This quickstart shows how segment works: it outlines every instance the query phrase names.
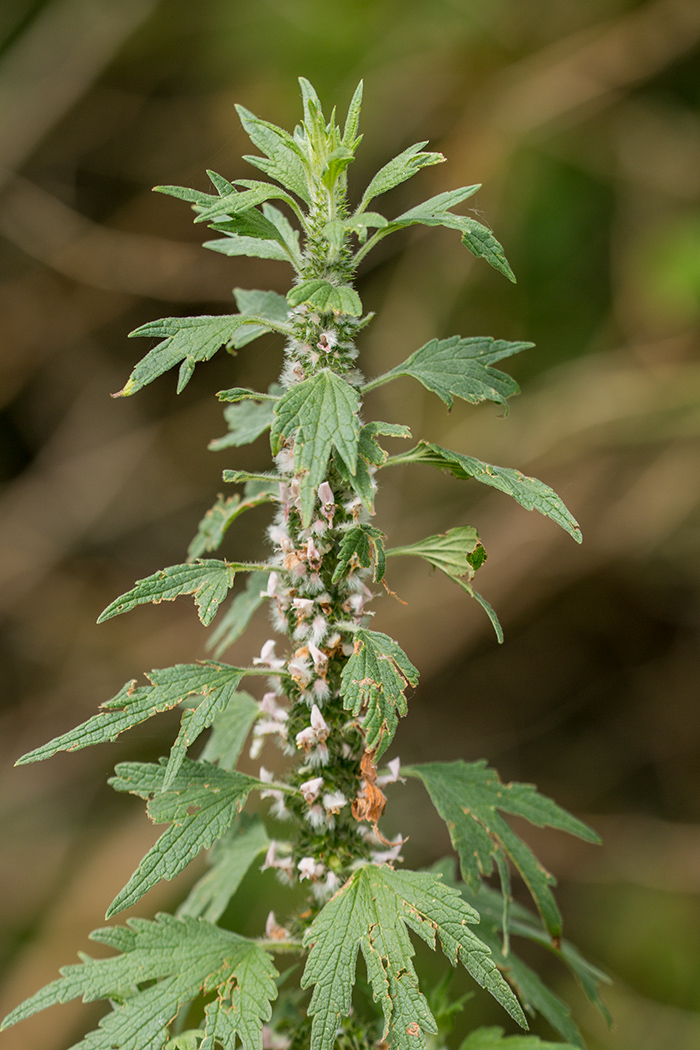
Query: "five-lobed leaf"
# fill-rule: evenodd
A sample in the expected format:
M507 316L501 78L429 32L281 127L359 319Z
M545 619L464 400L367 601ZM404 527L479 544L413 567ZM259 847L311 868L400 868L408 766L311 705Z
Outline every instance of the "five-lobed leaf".
M494 863L500 856L507 855L521 874L538 908L549 933L554 938L561 937L561 917L550 888L556 882L504 819L499 811L523 818L538 827L548 826L570 833L591 842L600 841L594 831L538 791L533 785L518 783L503 784L495 771L487 767L484 761L470 762L457 761L448 763L437 762L412 766L405 771L407 775L419 778L424 784L439 814L447 824L451 839L459 857L463 879L474 890L480 885L482 876L488 877L492 872Z
M377 759L385 752L395 733L399 717L407 713L406 689L418 683L418 672L399 645L386 634L359 628L354 637L354 651L344 667L341 678L341 694L344 707L356 716L360 716L367 749L375 752Z
M82 997L85 1001L112 1000L112 1011L100 1021L99 1027L74 1046L78 1050L162 1050L168 1037L168 1027L180 1009L205 992L216 991L217 1001L225 1010L233 988L245 1002L248 1024L237 1028L244 1050L262 1050L262 1024L271 1017L270 1003L277 997L276 971L269 954L252 941L203 921L161 914L153 921L129 919L126 926L95 930L90 938L122 953L99 961L90 959L61 969L62 976L15 1009L3 1022L3 1029L47 1007Z
M149 800L147 810L154 823L171 823L169 827L146 854L127 884L116 897L108 909L107 918L131 906L161 880L170 880L180 873L202 849L206 849L225 834L244 805L251 790L260 786L260 781L239 773L225 770L206 762L184 759L169 788L164 791L166 769L164 764L139 763L119 763L110 782L115 791L129 792Z
M359 394L348 382L329 370L323 369L311 378L290 388L275 406L275 418L271 432L271 445L276 454L285 442L294 441L294 471L301 476L301 506L303 523L308 526L312 515L316 490L325 477L331 451L335 449L352 475L356 473L360 430L358 415L360 401Z
M518 1023L527 1028L527 1023L517 1000L496 967L489 950L469 928L479 918L454 889L445 885L439 877L426 872L395 871L386 865L361 867L324 907L307 930L303 941L310 949L301 986L315 985L308 1011L313 1018L310 1050L332 1050L340 1019L349 1013L358 952L361 948L375 1000L381 1005L385 1020L384 1038L390 1035L391 1044L404 1050L426 1046L424 1032L437 1033L437 1026L424 996L420 993L413 963L414 950L407 930L417 933L432 949L436 947L436 937L452 965L461 962L476 981L489 991Z

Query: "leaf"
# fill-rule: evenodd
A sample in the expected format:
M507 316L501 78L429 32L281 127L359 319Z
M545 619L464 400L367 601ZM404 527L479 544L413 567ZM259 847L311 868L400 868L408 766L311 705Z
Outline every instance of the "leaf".
M490 366L497 361L531 347L532 343L495 341L488 337L462 338L454 336L444 340L433 339L411 355L405 362L366 386L364 390L373 389L398 376L413 376L427 389L435 393L452 409L454 396L474 404L488 399L506 406L507 398L519 392L518 384L508 375Z
M178 907L177 916L200 917L214 923L220 919L254 860L269 847L270 842L261 819L257 815L245 821L242 814L236 824L214 847L211 857L211 869L194 885L186 900Z
M211 733L199 759L216 764L219 768L234 771L249 732L260 713L260 706L247 692L237 691L231 695L226 706L214 720Z
M119 763L109 783L116 791L129 792L150 799L146 810L154 823L172 823L147 853L125 887L121 890L108 909L107 918L131 906L161 880L171 880L185 868L202 849L207 849L226 832L244 805L251 790L261 785L259 781L239 773L220 769L209 763L185 759L167 791L163 789L166 771L162 759L160 765L145 763Z
M263 203L262 208L263 216L276 230L280 241L286 248L289 258L298 271L303 267L303 261L299 244L300 236L299 231L293 228L281 211L269 203Z
M478 258L483 258L495 269L509 279L512 283L516 283L516 279L500 243L486 226L473 219L464 217L461 225L462 243Z
M91 939L121 951L119 956L98 960L89 959L61 970L62 976L15 1009L3 1022L3 1030L49 1006L82 997L86 1003L104 998L112 1001L112 1011L100 1021L99 1027L74 1046L74 1050L161 1050L168 1037L168 1027L181 1008L207 991L216 990L218 1002L224 1006L233 988L245 1000L249 1019L248 1029L239 1031L244 1050L262 1050L262 1023L271 1017L270 1003L278 995L274 979L277 975L269 954L249 940L200 920L160 914L155 921L129 919L126 926L100 929L91 933Z
M269 574L256 572L250 574L244 591L235 596L230 606L215 629L207 644L207 648L211 648L218 657L242 635L256 610L264 602Z
M287 296L287 301L293 308L303 303L308 303L321 313L329 313L334 312L359 317L362 313L362 304L356 291L348 284L335 284L319 278L307 280L291 289Z
M393 870L387 866L368 865L359 869L323 908L305 934L304 943L311 948L301 982L303 987L314 986L308 1014L312 1015L311 1050L331 1050L340 1020L350 1012L358 949L362 949L375 1001L381 1004L385 1020L384 1040L388 1035L392 1046L406 1050L410 1047L426 1047L424 1032L437 1033L437 1025L419 988L413 960L414 949L407 932L409 928L434 949L437 935L443 951L454 966L459 960L479 984L488 990L521 1026L528 1027L520 1006L492 961L489 950L467 926L478 921L478 914L468 907L458 893L433 874Z
M504 1036L502 1027L489 1027L476 1029L461 1043L459 1050L577 1050L570 1044L545 1042L536 1036L526 1035Z
M23 756L17 764L26 764L46 759L61 751L76 751L95 744L113 741L121 733L157 714L172 709L189 697L199 694L209 696L212 692L217 693L237 677L239 681L246 671L209 661L198 664L182 664L167 668L152 670L147 676L152 684L138 688L134 680L127 682L115 696L102 704L100 712L77 727Z
M364 211L371 200L414 176L423 167L444 162L445 158L441 153L422 152L422 148L427 144L427 140L412 145L395 157L380 169L372 179L363 196L362 201L358 209L358 213Z
M365 709L361 722L367 750L373 750L377 759L386 751L396 731L399 716L405 716L407 709L405 691L408 685L416 687L420 675L398 644L386 634L359 628L354 637L354 651L344 667L341 678L341 695L345 709L357 716Z
M360 401L359 394L348 382L329 370L323 369L310 379L291 387L275 406L276 418L271 429L271 442L273 453L279 452L284 442L294 441L294 463L295 473L302 475L300 485L303 526L308 526L312 517L316 488L325 479L330 453L334 447L352 475L356 472L360 429L358 416Z
M214 559L198 559L194 562L167 567L137 582L133 588L113 601L99 616L97 623L101 623L117 615L130 611L138 605L151 602L157 604L161 602L174 600L181 595L194 595L200 621L206 626L212 622L220 605L233 585L236 572L251 569L240 563L230 563Z
M217 550L221 546L226 532L232 523L241 515L254 507L272 502L273 498L270 493L263 491L247 499L242 499L238 494L228 497L219 496L213 507L208 510L200 522L197 533L188 547L188 560L195 560L205 553Z
M356 148L358 142L357 137L363 92L363 80L358 83L350 103L343 132L342 143L345 146L352 149Z
M226 407L223 414L228 426L228 434L221 438L211 441L207 447L212 451L219 451L229 447L240 447L255 440L271 426L274 414L274 401L284 393L278 384L274 383L269 386L268 395L261 395L259 399L247 392L245 398L241 398L239 402ZM227 401L228 390L219 393L219 400Z
M482 876L488 877L498 856L507 855L521 874L551 936L555 938L561 936L561 917L550 888L556 882L502 817L499 810L523 818L538 827L551 827L570 833L590 842L600 841L595 832L544 795L539 794L533 785L517 783L503 784L495 771L487 767L484 761L469 763L458 761L449 763L430 763L409 767L405 775L417 777L423 782L437 811L447 825L453 845L459 856L462 874L467 885L474 889L480 886Z
M223 315L221 316L175 317L164 318L139 327L130 333L130 337L154 337L162 340L134 368L126 384L115 396L130 396L176 365L181 364L181 379L178 386L178 392L182 391L193 371L195 363L209 360L221 346L233 345L235 334L241 326L250 323L249 318L241 315Z
M222 196L215 202L203 208L195 219L195 223L207 222L225 216L235 216L255 208L264 202L275 199L280 200L288 204L296 214L300 214L296 202L287 193L268 183L255 180L238 180L232 184L232 191ZM235 190L236 186L244 187L241 191Z
M547 485L535 478L527 476L515 469L496 466L452 451L431 443L421 441L415 449L393 459L392 463L407 462L418 462L434 465L460 479L472 478L509 495L527 510L535 510L551 519L580 543L582 538L579 526L558 495Z
M289 305L284 297L273 291L249 290L234 287L233 294L241 316L252 317L261 320L260 324L249 324L238 332L232 341L232 346L239 349L251 342L268 331L286 327L289 319Z
M471 578L487 557L479 540L477 530L470 526L461 526L450 529L446 534L433 535L413 544L387 549L387 556L410 555L421 557L453 579L464 576Z
M263 239L231 233L223 238L203 242L203 247L230 257L237 257L241 256L262 258L288 262L290 261L288 252L277 240Z
M376 527L364 523L354 525L343 534L340 543L337 564L332 577L332 582L336 583L341 579L348 576L355 568L373 568L373 578L377 583L383 578L385 570L385 555L383 542L384 534Z
M257 117L243 106L237 105L236 109L244 129L255 146L264 154L265 158L245 156L245 160L262 170L265 174L279 182L307 202L311 201L307 172L297 144L288 132L272 124Z

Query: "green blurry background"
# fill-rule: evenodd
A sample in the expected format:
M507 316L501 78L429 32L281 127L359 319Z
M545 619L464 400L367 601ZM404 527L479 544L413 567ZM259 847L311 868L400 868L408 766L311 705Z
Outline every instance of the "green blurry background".
M598 849L541 833L529 837L560 879L568 935L615 979L606 997L617 1022L610 1032L556 970L551 979L574 1001L593 1050L696 1050L700 1043L700 720L698 716L700 531L700 368L696 340L700 310L700 7L696 0L254 0L2 0L0 7L0 408L1 802L0 921L2 925L3 1013L74 958L154 836L138 801L114 797L104 783L117 759L152 757L171 741L176 719L164 716L112 745L14 770L16 756L71 727L139 671L204 656L204 634L187 599L94 627L98 612L137 578L179 560L227 465L263 466L265 440L232 456L205 450L225 430L212 392L224 386L265 384L277 375L281 349L273 338L201 367L179 400L170 375L130 400L109 400L146 346L126 341L127 331L157 316L230 311L232 286L286 289L287 269L261 260L231 260L203 251L186 205L149 193L156 182L207 187L206 166L232 177L256 177L239 156L251 150L234 114L235 101L286 127L299 118L298 74L311 78L327 105L344 109L359 78L365 78L364 141L350 179L356 193L389 156L423 138L449 157L379 202L390 216L443 189L483 181L474 207L502 241L519 280L515 287L465 251L451 230L406 231L384 242L360 274L360 293L379 317L363 337L365 371L370 377L393 366L433 335L472 334L535 341L537 348L508 363L525 390L505 419L495 406L445 408L408 378L372 394L371 415L411 425L415 434L540 477L561 493L585 530L579 549L548 520L420 467L383 477L378 522L396 544L459 524L476 524L490 556L478 586L501 614L507 642L499 648L475 602L419 566L392 562L389 584L407 604L381 597L376 624L396 636L423 674L395 749L404 760L487 756L505 777L532 781L599 828L606 844ZM409 859L426 864L446 850L446 837L416 784L394 792L385 827L410 833ZM97 1014L73 1003L0 1036L6 1050L65 1050ZM256 555L265 512L257 511L232 529L226 554ZM231 657L246 662L269 632L261 617ZM170 906L185 884L154 889L141 914ZM501 1019L480 996L467 1004L465 1025ZM265 919L247 884L237 902L248 923Z

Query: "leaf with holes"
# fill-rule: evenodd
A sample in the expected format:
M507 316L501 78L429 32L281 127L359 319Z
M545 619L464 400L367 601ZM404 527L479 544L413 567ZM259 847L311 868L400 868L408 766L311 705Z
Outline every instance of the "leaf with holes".
M386 751L395 733L399 718L407 713L406 689L409 685L416 687L420 675L399 645L384 633L361 629L355 633L353 653L342 672L341 691L344 707L355 716L360 716L367 749L375 751L377 759Z

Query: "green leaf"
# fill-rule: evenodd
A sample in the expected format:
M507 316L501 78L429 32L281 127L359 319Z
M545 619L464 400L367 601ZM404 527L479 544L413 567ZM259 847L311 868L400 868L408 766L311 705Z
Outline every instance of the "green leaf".
M232 523L241 515L254 507L272 502L273 498L269 492L261 492L243 501L238 494L228 497L219 496L213 507L208 510L200 522L197 533L188 547L188 560L195 560L205 553L217 550L221 546L226 532ZM231 442L231 444L239 444L243 442Z
M473 219L464 217L461 226L462 242L471 252L475 257L484 259L495 269L509 279L512 283L516 283L516 279L500 243L486 226Z
M334 312L359 317L362 313L362 304L356 291L348 284L334 284L329 281L321 279L309 279L291 289L287 296L288 302L293 308L305 302L312 306L321 313L329 313Z
M200 756L201 760L214 763L220 768L234 771L249 732L260 713L260 706L248 693L241 691L231 695L225 708L214 719L212 731Z
M349 106L346 120L343 132L342 143L345 146L352 149L356 148L358 142L357 137L363 92L363 81L361 80L356 88Z
M293 228L282 212L274 206L265 202L262 206L263 217L276 229L280 241L286 248L289 258L297 270L302 269L303 263L299 242L300 238L299 231Z
M174 600L181 595L194 595L200 620L205 626L209 625L234 582L236 572L249 570L251 566L212 559L199 559L194 562L167 567L137 582L133 588L113 601L100 615L97 622L101 623L115 616L129 611L141 604Z
M222 316L174 317L164 318L144 325L129 333L130 337L154 337L162 340L134 368L126 384L115 396L130 396L176 365L181 363L181 379L177 392L182 390L192 373L195 363L208 360L223 346L232 346L235 334L242 325L250 323L248 318L238 315L224 315Z
M420 557L452 578L467 576L470 580L486 558L485 551L479 540L477 530L470 526L460 526L449 530L446 534L433 535L413 544L392 548L386 551L387 556L411 555Z
M348 576L355 568L373 569L373 578L377 583L383 578L385 570L385 554L383 542L384 534L376 527L364 523L354 525L343 534L340 543L337 564L332 577L332 582L336 583L341 579Z
M263 153L266 157L244 156L245 160L262 170L265 174L279 182L307 202L311 200L306 169L298 147L291 135L282 129L257 117L243 106L237 105L236 109L244 129L255 146Z
M195 219L196 223L207 222L225 216L235 216L255 208L264 202L275 199L280 200L288 204L296 214L299 214L299 208L295 201L287 193L268 183L254 180L235 180L234 187L230 193L222 196L213 203L203 208ZM235 186L244 187L241 191L236 190Z
M334 447L352 475L356 473L360 430L358 415L360 402L359 393L343 379L329 370L323 369L310 379L291 387L275 406L275 418L270 435L273 453L278 453L284 442L294 441L294 460L295 472L301 475L301 504L303 525L308 526L312 517L316 488L325 479L330 453Z
M13 1011L3 1022L3 1030L49 1006L82 997L86 1003L104 998L112 1001L112 1011L100 1021L99 1027L74 1046L74 1050L161 1050L168 1037L168 1027L180 1009L206 991L216 990L218 1002L225 1004L234 987L248 999L251 1030L241 1035L244 1050L262 1050L261 1024L271 1016L270 1002L278 995L274 979L277 974L269 955L252 941L199 920L160 914L155 921L129 919L126 926L100 929L91 933L91 939L121 951L119 956L96 960L90 959L61 969L62 977L50 984Z
M250 574L244 591L235 596L230 606L221 619L207 643L207 647L212 649L218 657L237 640L245 631L256 609L264 602L269 574L256 572Z
M255 440L271 426L274 414L274 401L284 393L278 384L274 383L269 386L268 395L262 395L258 398L246 391L246 396L239 399L239 403L230 405L224 409L224 417L228 425L228 434L221 438L212 440L207 447L212 451L219 451L229 447L240 447ZM228 390L219 393L219 400L228 401Z
M214 923L220 919L247 872L257 857L268 849L270 842L261 819L255 816L246 820L243 813L234 826L214 847L211 856L211 868L194 886L177 912L178 916L200 917Z
M582 538L579 525L570 513L561 499L550 487L537 479L525 475L515 469L496 466L452 451L431 443L421 441L416 448L402 455L393 458L392 463L419 462L434 465L460 479L472 478L509 495L527 510L535 510L551 519L580 543Z
M523 818L538 827L552 827L569 833L591 842L599 842L597 834L545 796L539 794L533 785L516 783L502 784L495 770L489 769L484 761L469 763L459 761L448 763L431 763L413 766L406 770L406 775L417 777L423 782L437 811L447 825L453 845L459 856L462 874L467 885L474 889L480 885L482 876L488 877L499 854L508 856L523 877L551 936L555 938L561 936L561 917L550 888L556 881L537 860L533 853L512 830L499 811Z
M376 759L386 751L396 731L399 716L405 716L407 709L405 691L408 685L416 687L420 675L398 644L386 634L359 628L354 637L354 651L344 667L341 678L341 694L344 707L357 717L363 712L361 723L367 749L376 751Z
M335 247L339 249L344 245L347 234L353 233L357 235L360 244L364 244L367 238L368 232L371 228L382 228L388 226L388 220L380 214L373 212L365 212L347 219L328 222L323 228L323 233L327 240Z
M427 140L410 146L382 167L372 179L363 196L362 201L358 209L358 213L364 211L371 200L414 176L423 167L444 162L445 158L442 154L433 152L422 152L423 146L427 145Z
M163 669L154 669L147 675L151 685L137 688L135 680L127 682L115 696L102 704L99 712L81 725L23 756L17 764L26 764L46 759L61 751L76 751L95 744L113 741L121 733L157 714L172 709L190 697L199 694L204 696L208 705L212 696L225 692L234 679L239 680L246 672L242 669L209 661L197 664L182 664Z
M578 1045L546 1042L535 1036L526 1035L504 1036L502 1027L489 1027L476 1029L460 1044L460 1050L577 1050Z
M384 1039L390 1037L391 1046L403 1049L426 1046L424 1032L436 1033L438 1029L427 1002L419 990L413 959L414 949L407 932L410 928L434 949L438 935L441 947L453 966L460 961L479 984L488 990L520 1025L528 1027L521 1008L491 959L490 951L466 925L478 922L478 914L468 907L458 893L432 874L393 870L387 866L368 865L359 869L323 908L305 934L304 943L311 947L302 979L302 987L315 985L308 1011L313 1018L310 1050L332 1050L341 1018L350 1012L358 949L362 949L374 998L381 1005L385 1020Z
M289 305L284 297L272 291L250 290L234 288L233 292L237 306L242 316L258 319L262 323L256 324L249 324L238 332L231 344L234 348L239 349L271 330L279 330L286 327L289 319Z
M507 398L519 392L518 384L508 375L490 366L497 361L531 347L532 343L495 341L488 337L462 338L454 336L444 340L433 339L411 355L405 362L366 386L363 390L373 389L398 376L413 376L427 389L435 393L452 409L454 396L474 404L488 399L504 405Z
M153 191L174 197L200 207L207 207L212 205L217 199L216 195L185 187L166 185L153 186Z
M372 421L361 428L358 446L358 455L355 474L351 473L338 455L334 453L334 464L346 485L353 490L370 513L374 513L374 501L375 485L370 466L382 466L389 456L376 440L376 435L383 435L410 438L411 434L408 427L376 421Z
M116 791L128 792L150 799L146 810L154 823L172 823L147 853L125 887L117 896L108 909L107 918L131 906L161 880L171 880L182 871L201 850L209 847L226 832L244 805L251 790L260 786L260 781L239 773L221 769L209 763L185 759L167 791L163 789L166 772L165 766L146 763L120 763L115 770L117 776L108 781Z
M224 237L204 242L203 247L230 257L255 257L279 261L290 262L289 253L277 240L263 239L231 233Z

